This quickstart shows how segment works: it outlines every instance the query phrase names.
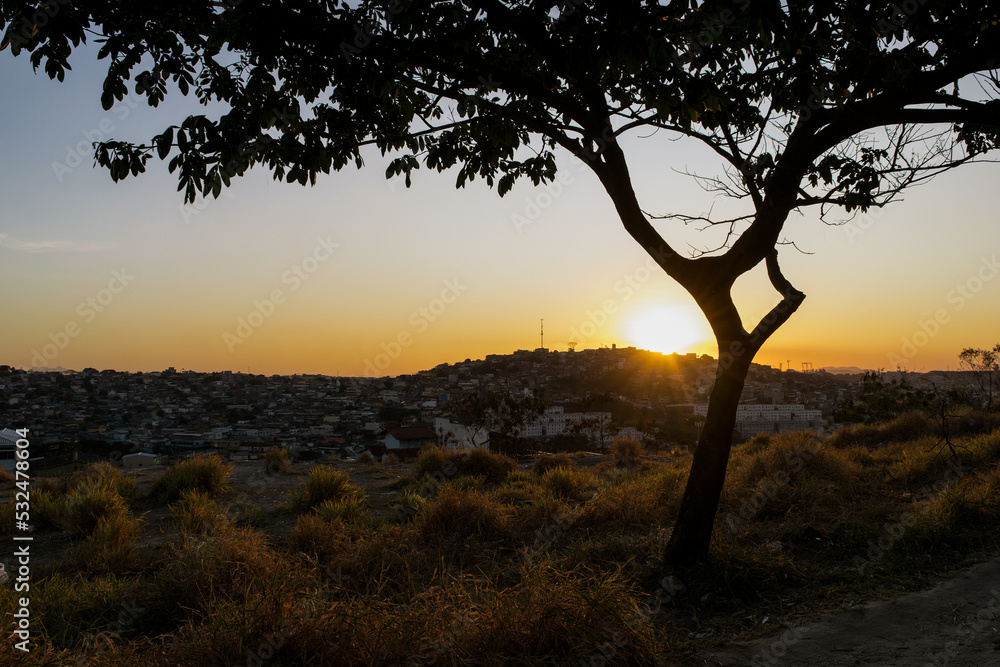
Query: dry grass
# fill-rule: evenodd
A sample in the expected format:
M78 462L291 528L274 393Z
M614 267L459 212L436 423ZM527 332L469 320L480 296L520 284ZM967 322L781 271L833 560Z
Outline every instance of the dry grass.
M328 466L316 466L311 469L308 476L299 489L293 492L290 499L292 507L298 511L306 511L314 508L328 501L337 502L348 500L363 503L364 495L360 488L352 483L347 473Z
M173 502L179 500L184 492L192 490L201 491L213 498L221 496L228 488L228 481L233 465L216 456L196 455L176 463L161 474L154 483L151 490L151 495L164 502Z
M189 490L171 505L182 531L140 560L134 547L143 527L132 518L110 472L65 487L78 514L97 517L86 539L75 541L74 552L34 583L32 603L39 643L30 664L265 664L275 667L305 664L694 664L706 642L731 643L760 632L764 615L774 624L791 623L858 599L873 599L904 587L913 588L1000 547L1000 431L956 436L963 465L950 464L931 431L871 448L855 435L824 439L802 433L760 438L734 448L709 565L672 571L660 560L688 473L683 461L583 469L556 466L539 473L515 471L502 457L433 450L424 453L410 480L392 486L411 521L375 518L347 474L317 465L294 496L301 513L293 527L266 532L222 523L207 531L218 508L206 490ZM115 636L98 651L88 647L111 627ZM12 606L11 587L0 587L0 607ZM52 482L45 491L55 503L61 482ZM0 661L17 656L4 646Z
M212 533L225 527L228 523L228 519L216 502L211 499L207 493L196 489L190 489L183 492L178 502L170 506L170 510L182 534L200 536Z
M482 492L450 486L443 486L437 497L423 504L417 513L414 522L416 528L424 537L465 539L475 537L487 540L501 539L511 536L513 529L509 510Z
M597 476L587 471L580 471L565 467L557 467L548 470L542 477L542 482L552 493L555 497L567 500L582 501L592 496L598 485Z
M645 457L645 451L642 443L632 438L616 438L611 445L611 454L614 466L627 469L633 469L639 465Z
M286 474L290 472L291 466L290 457L287 449L280 447L271 447L265 454L264 462L266 474Z
M575 462L569 454L563 453L552 454L546 453L541 453L536 456L532 464L532 471L537 475L543 475L549 470L555 468L560 468L571 469L575 468Z
M481 448L465 450L449 450L434 446L422 450L417 461L418 474L428 476L443 481L462 476L480 477L486 484L498 484L507 478L516 468L515 463L507 457Z

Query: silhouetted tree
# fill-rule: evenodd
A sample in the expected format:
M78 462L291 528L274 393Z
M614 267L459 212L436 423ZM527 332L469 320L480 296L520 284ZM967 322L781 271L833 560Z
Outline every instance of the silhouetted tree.
M992 348L966 348L959 354L960 368L970 373L979 397L979 406L989 412L994 408L994 395L1000 384L1000 342Z
M907 378L904 372L890 380L885 379L883 371L865 371L855 395L836 408L833 418L836 422L861 422L870 424L888 421L907 411L925 409L931 405L931 397L929 393L916 388Z
M720 358L706 418L667 553L675 563L693 562L706 556L731 448L735 413L750 362L767 339L796 312L805 297L782 273L777 259L785 222L792 210L818 207L823 220L840 208L848 214L886 205L910 186L997 149L1000 23L995 4L961 0L918 2L727 0L644 2L636 0L396 0L349 5L333 0L151 0L128 3L0 0L6 44L14 54L29 50L33 64L61 81L75 46L94 35L109 66L101 100L108 109L132 87L156 106L172 86L212 107L213 116L194 114L142 144L108 141L96 146L96 159L116 180L142 172L152 155L168 161L187 199L218 194L233 178L260 164L286 182L314 183L319 174L363 163L362 148L368 144L393 155L386 175L404 175L408 185L413 169L457 169L457 187L479 176L503 196L520 177L539 184L555 177L558 151L581 160L598 176L629 235L697 301L715 333ZM621 138L654 132L700 141L720 158L724 172L701 183L744 202L745 212L727 219L677 212L659 218L721 226L726 233L721 245L685 257L667 242L636 197ZM749 332L730 294L737 278L763 263L780 300Z

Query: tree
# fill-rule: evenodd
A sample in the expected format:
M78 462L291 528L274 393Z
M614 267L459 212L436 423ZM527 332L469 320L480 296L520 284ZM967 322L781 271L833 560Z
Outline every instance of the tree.
M555 178L557 160L577 158L595 172L628 234L695 299L711 325L720 351L716 380L667 553L671 561L686 564L706 557L730 451L736 408L751 360L769 337L792 316L806 296L783 275L778 260L786 218L795 209L817 208L823 221L842 209L847 216L892 202L904 190L951 168L982 159L1000 143L1000 80L995 72L1000 28L995 3L834 0L799 2L728 0L641 2L637 0L420 0L362 1L355 8L334 0L186 0L133 3L0 0L10 52L30 51L33 65L61 81L75 48L92 35L109 67L101 99L107 109L132 87L156 107L171 87L224 111L214 116L192 115L140 145L110 140L96 146L95 159L117 180L143 172L152 156L167 160L188 200L213 195L256 164L287 182L314 183L319 174L363 163L362 148L371 144L391 157L386 174L406 176L421 167L456 170L458 188L479 176L502 196L522 177L538 184ZM645 213L634 191L621 137L654 132L700 141L722 161L722 174L699 180L705 186L736 198L745 212L728 218L674 212L657 217ZM748 332L730 294L737 278L763 263L779 302ZM684 257L661 236L656 219L719 225L726 233L722 245Z
M927 408L930 404L930 396L925 392L914 387L903 372L888 382L881 371L865 371L856 394L837 408L833 416L835 422L862 422L868 424L878 423L892 420L904 412Z
M977 389L981 407L988 412L992 411L994 404L994 393L999 383L998 378L1000 374L1000 342L992 348L966 348L959 354L960 368L969 372Z
M482 388L458 399L452 409L461 418L476 428L473 434L473 441L483 432L494 432L505 438L518 438L527 423L536 419L542 415L546 406L542 400L531 396L518 396L505 389Z

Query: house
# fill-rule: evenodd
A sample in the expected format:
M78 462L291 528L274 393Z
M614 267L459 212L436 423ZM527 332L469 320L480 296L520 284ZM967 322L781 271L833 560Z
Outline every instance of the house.
M121 457L123 468L128 469L143 468L155 466L159 457L151 453L140 452L140 453L127 454Z
M426 426L410 426L406 427L396 427L387 429L385 437L385 445L388 450L413 450L418 449L426 445L433 445L436 441L436 435L432 429Z
M0 430L0 467L9 472L15 471L15 458L16 442L21 437L14 429L5 428Z

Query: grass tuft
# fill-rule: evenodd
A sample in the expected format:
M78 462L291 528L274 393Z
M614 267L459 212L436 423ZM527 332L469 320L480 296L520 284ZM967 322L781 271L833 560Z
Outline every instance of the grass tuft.
M624 468L630 470L639 466L645 457L645 451L643 445L639 441L632 438L616 438L611 445L611 454L613 463L615 467Z
M328 501L334 502L345 501L364 502L364 492L352 483L347 473L328 466L321 466L312 467L307 478L302 484L300 488L291 493L291 504L293 509L300 512L312 509Z
M200 491L213 498L221 496L228 489L228 479L232 469L232 464L224 461L216 455L196 455L176 463L161 474L155 481L151 490L151 495L165 502L173 502L179 500L185 491L195 490Z
M270 475L287 474L290 470L290 457L287 449L280 447L271 447L265 454L264 462L265 468L265 472Z
M537 475L544 475L548 470L561 467L567 469L575 468L575 462L569 454L565 453L552 454L546 453L540 453L535 458L532 464L532 471Z

